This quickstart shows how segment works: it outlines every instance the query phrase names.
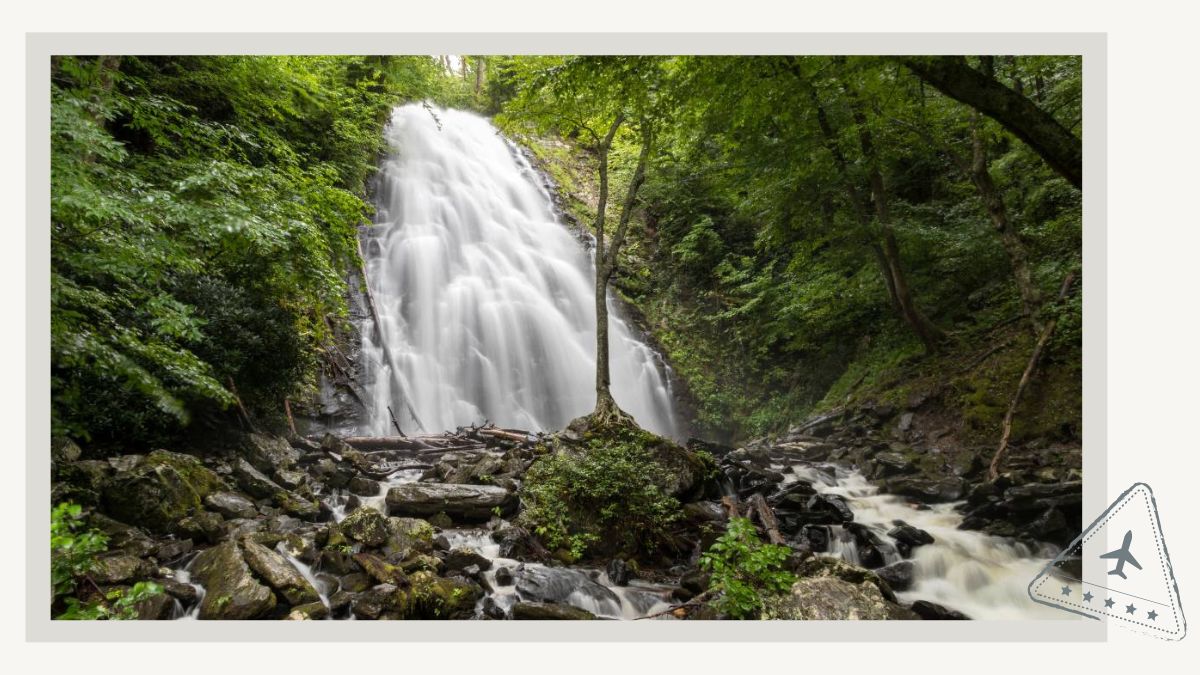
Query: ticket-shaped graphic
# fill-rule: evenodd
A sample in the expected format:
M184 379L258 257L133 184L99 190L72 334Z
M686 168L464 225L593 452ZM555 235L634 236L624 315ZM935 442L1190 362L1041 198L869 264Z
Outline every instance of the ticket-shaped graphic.
M1114 621L1125 627L1163 639L1179 640L1187 633L1177 584L1167 550L1153 493L1147 484L1137 483L1125 492L1066 549L1031 582L1028 592L1033 600L1094 619Z

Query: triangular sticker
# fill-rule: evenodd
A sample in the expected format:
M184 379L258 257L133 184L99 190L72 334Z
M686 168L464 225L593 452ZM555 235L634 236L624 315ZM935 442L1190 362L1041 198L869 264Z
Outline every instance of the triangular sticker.
M1177 640L1185 636L1186 626L1178 590L1162 532L1155 500L1148 485L1138 482L1125 492L1031 582L1028 593L1034 601L1095 619L1118 621L1128 628L1164 639Z

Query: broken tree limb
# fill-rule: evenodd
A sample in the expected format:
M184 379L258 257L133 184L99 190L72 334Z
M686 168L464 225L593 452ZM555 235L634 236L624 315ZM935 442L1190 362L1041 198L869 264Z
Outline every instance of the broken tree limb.
M401 437L406 437L400 426L398 421L390 405L388 405L387 409L393 425Z
M761 493L755 493L750 499L750 503L767 533L770 543L777 545L786 545L786 541L780 532L778 522L772 509Z
M298 436L293 415L290 406L290 401L286 398L284 400L284 407L289 427L290 433L294 436Z
M995 481L999 475L999 468L1007 451L1012 430L1012 424L1022 396L1030 383L1044 353L1045 348L1057 325L1058 319L1056 315L1047 321L1037 341L1003 420L1001 440L989 466L988 477L990 481ZM1068 296L1077 274L1077 270L1069 273L1063 282L1056 302L1060 303Z
M421 431L427 431L403 389L400 385L400 371L385 338L381 319L376 305L367 274L364 256L360 239L356 236L356 244L364 290L375 329L376 337L391 371L392 376L397 385L398 392L414 422Z
M233 394L235 403L243 422L250 431L258 431L244 406L232 377L227 377L230 392Z

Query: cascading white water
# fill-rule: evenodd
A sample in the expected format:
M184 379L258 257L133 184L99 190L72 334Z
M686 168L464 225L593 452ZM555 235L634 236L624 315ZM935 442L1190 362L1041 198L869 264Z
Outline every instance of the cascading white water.
M382 342L376 345L370 325L363 332L365 361L373 376L371 433L386 434L391 427L388 405L411 431L417 417L429 433L488 420L498 425L533 430L556 430L594 407L595 323L592 261L584 247L556 218L550 197L519 150L482 117L457 110L429 110L416 103L395 109L387 135L392 150L379 177L376 225L370 229L366 254L368 275L382 327ZM614 399L645 428L672 437L679 435L665 363L635 335L609 298L610 367Z

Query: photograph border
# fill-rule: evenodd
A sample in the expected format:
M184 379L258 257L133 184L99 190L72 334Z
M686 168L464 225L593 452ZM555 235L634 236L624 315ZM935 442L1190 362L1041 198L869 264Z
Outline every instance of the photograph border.
M1107 477L1107 34L1101 33L298 33L26 33L26 463L26 639L30 641L230 641L354 642L365 641L578 641L767 642L854 641L1093 642L1107 640L1106 623L1079 619L1052 620L916 621L686 621L520 622L506 621L306 622L52 621L49 614L50 560L46 539L50 497L50 227L50 121L49 56L56 54L673 54L719 55L1065 54L1083 56L1084 163L1083 227L1083 425L1087 446L1084 455L1083 515L1086 519L1105 508Z

